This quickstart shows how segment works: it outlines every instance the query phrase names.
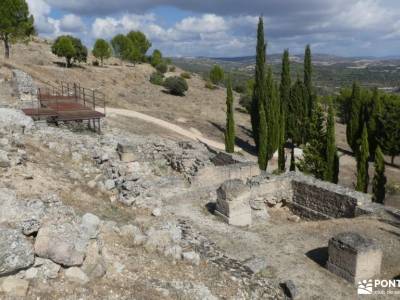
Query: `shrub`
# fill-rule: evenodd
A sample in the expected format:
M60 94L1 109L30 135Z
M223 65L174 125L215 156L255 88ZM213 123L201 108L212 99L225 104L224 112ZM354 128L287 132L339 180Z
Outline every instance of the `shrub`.
M150 82L153 84L163 86L164 82L164 78L163 74L162 74L158 72L155 72L151 74L150 78Z
M170 66L169 69L170 72L175 72L176 68L175 66Z
M175 77L170 77L165 80L164 84L165 88L167 88L171 94L180 96L184 96L185 93L188 89L188 85L185 79L182 78L177 76L173 76Z
M154 68L155 67L163 62L162 54L160 50L156 49L153 52L152 56L151 57L151 64Z
M168 66L164 63L160 63L162 64L158 64L156 67L156 70L160 73L165 74L168 70Z
M217 85L221 83L223 81L224 77L224 72L222 68L220 66L216 65L211 69L209 76L210 79L213 84Z
M205 84L205 88L212 90L215 90L217 88L211 81L207 80Z
M187 72L182 72L180 76L185 79L190 79L191 78L191 74Z
M92 62L92 65L98 67L100 65L99 61L96 60Z

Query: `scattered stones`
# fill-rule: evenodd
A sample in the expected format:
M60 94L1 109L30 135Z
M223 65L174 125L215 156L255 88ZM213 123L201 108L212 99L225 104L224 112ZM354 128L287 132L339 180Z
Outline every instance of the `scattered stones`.
M193 251L189 251L191 252L183 252L182 255L183 260L197 266L200 264L200 258L199 254Z
M164 252L164 255L167 257L169 257L175 260L180 260L182 257L182 248L178 245L173 245L171 246L166 248Z
M221 186L217 191L217 200L216 209L215 213L219 216L226 222L231 225L238 226L247 226L251 225L251 210L249 202L251 196L250 191L246 185L240 180L229 180L222 184Z
M297 288L292 280L287 280L283 282L280 285L285 295L290 299L294 299L297 297L298 293L298 292Z
M39 221L35 219L29 219L31 220L26 220L22 222L22 231L24 235L29 236L38 232L40 228L40 224L41 225Z
M288 219L289 221L297 223L300 222L301 218L299 216L295 215L292 215L288 217Z
M115 181L111 179L109 179L105 181L104 184L105 189L109 191L115 188L116 184L115 186Z
M266 259L262 257L253 257L244 261L243 264L251 270L254 274L258 273L268 267L268 264Z
M66 269L65 274L66 278L75 283L81 284L85 284L90 281L89 280L88 276L79 268L77 267L73 267Z
M96 238L96 237L98 233L100 223L100 219L97 216L90 213L86 213L82 218L81 226L83 233L87 235L90 239Z
M345 232L337 235L329 240L329 245L328 250L329 254L329 258L327 265L328 270L352 283L357 283L362 280L375 278L380 275L382 259L382 251L374 241L363 237L357 233L353 232Z
M0 276L11 274L23 269L25 269L32 265L34 261L34 255L33 248L31 244L22 233L17 230L12 229L0 228Z
M155 208L152 212L152 216L157 217L161 216L161 209L159 208Z
M27 293L29 286L29 282L26 280L16 278L12 277L6 277L2 282L0 288L1 291L12 297L25 297Z

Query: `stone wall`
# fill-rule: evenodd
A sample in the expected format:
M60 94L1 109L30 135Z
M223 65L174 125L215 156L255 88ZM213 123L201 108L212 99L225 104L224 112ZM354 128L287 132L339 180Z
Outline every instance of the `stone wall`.
M197 187L217 186L228 180L239 179L245 182L250 178L255 176L259 176L261 172L257 164L250 162L246 162L242 163L239 163L222 166L209 165L199 170L197 174L190 179L192 186Z
M15 69L14 71L13 69L13 76L15 87L16 90L21 101L28 102L37 101L37 87L32 78L30 75L20 70Z
M371 199L369 195L363 194L341 186L321 181L304 175L300 173L288 173L281 176L273 176L265 178L252 178L248 183L252 190L252 197L262 197L266 199L276 198L280 200L284 200L293 213L307 219L312 219L351 218L368 211L362 207L368 208L371 203Z

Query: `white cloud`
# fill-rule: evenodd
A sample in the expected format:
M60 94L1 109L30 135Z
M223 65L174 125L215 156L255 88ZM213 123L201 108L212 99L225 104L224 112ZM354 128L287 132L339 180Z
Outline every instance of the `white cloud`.
M60 30L66 32L80 32L84 31L86 26L80 17L73 14L66 14L60 21Z

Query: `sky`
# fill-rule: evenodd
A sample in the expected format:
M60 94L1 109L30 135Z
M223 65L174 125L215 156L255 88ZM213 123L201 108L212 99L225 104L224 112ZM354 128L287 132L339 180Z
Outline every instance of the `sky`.
M263 14L265 25L265 32L268 45L267 53L279 53L288 47L291 53L297 54L303 52L306 44L310 44L314 53L324 53L342 56L400 56L400 0L394 0L111 0L27 0L31 12L35 18L35 25L39 35L48 38L54 38L63 34L70 34L81 38L88 47L92 46L97 38L111 39L116 34L137 30L144 32L152 42L153 47L161 50L166 56L186 56L230 57L255 55L256 29L259 16Z

